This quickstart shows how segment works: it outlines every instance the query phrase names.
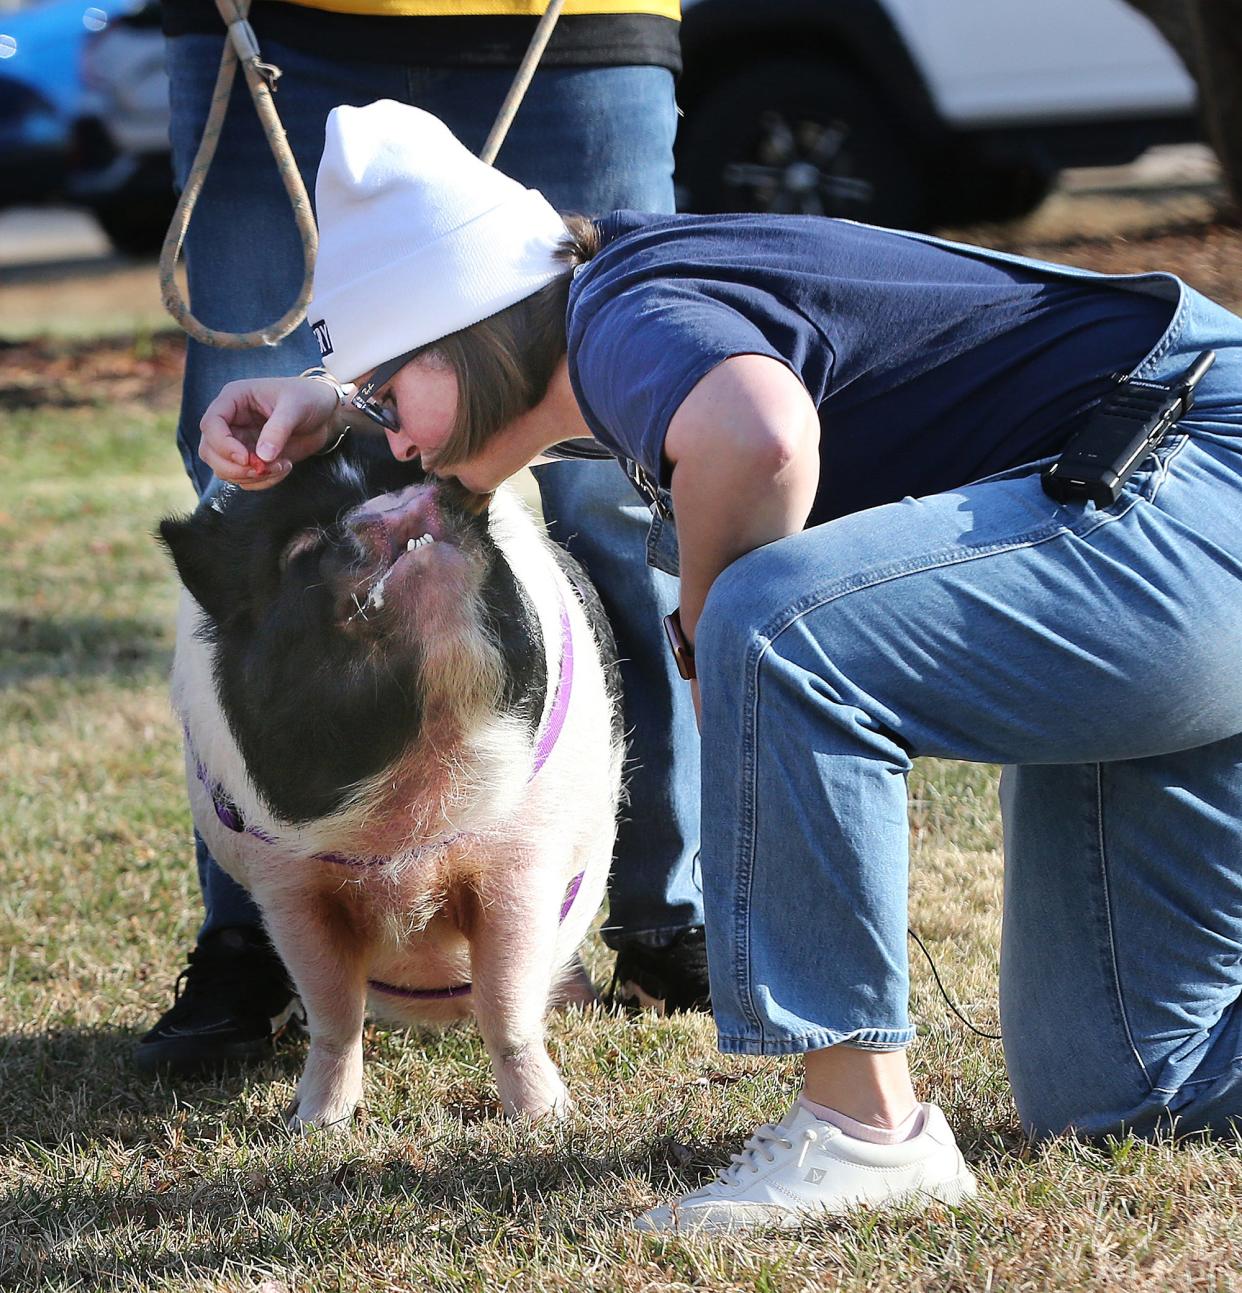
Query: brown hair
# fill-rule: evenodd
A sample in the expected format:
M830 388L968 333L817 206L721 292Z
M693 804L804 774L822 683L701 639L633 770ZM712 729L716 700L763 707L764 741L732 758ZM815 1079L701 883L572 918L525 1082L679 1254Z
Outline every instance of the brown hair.
M455 423L442 449L435 455L437 468L469 459L505 425L540 402L566 349L565 319L572 272L597 254L601 242L599 230L591 219L573 214L563 216L568 231L557 255L566 265L566 272L540 290L484 320L449 335L425 348L451 366L457 378L458 401Z

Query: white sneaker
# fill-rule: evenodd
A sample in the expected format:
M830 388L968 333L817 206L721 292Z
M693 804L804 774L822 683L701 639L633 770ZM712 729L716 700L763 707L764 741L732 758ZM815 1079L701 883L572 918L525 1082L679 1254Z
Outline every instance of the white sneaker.
M796 1102L780 1124L760 1126L714 1182L675 1201L648 1211L634 1222L643 1231L726 1231L761 1226L791 1228L822 1215L840 1213L858 1205L956 1203L975 1194L977 1186L941 1110L935 1104L923 1104L923 1127L913 1139L894 1145L871 1144L849 1136Z

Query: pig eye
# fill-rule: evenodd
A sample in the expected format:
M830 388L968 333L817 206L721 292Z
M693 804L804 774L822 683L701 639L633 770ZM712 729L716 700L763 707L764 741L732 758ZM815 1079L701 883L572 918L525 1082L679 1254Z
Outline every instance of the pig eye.
M320 546L324 537L322 531L318 529L310 529L302 532L295 536L285 547L280 556L280 568L283 572L294 559L307 553Z

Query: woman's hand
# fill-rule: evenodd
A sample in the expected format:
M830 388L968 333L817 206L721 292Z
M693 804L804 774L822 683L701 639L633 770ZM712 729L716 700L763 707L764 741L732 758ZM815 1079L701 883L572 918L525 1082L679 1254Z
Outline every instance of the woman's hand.
M227 384L206 410L201 421L200 457L220 479L250 489L266 488L284 479L295 463L322 450L336 432L333 424L338 403L332 388L323 382L297 377L241 380Z

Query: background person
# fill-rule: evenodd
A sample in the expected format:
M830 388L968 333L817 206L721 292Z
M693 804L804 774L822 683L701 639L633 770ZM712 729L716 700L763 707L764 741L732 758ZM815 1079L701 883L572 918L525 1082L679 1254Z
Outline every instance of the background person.
M703 870L714 1011L723 1051L804 1055L804 1090L780 1124L760 1126L716 1182L640 1219L647 1230L788 1223L862 1200L965 1197L975 1186L941 1111L916 1100L908 1068L906 773L919 755L1003 763L1007 866L1001 996L1006 1058L1020 1116L1031 1134L1231 1130L1242 1120L1242 685L1236 650L1242 635L1242 321L1166 274L1110 278L921 237L816 218L615 214L564 235L551 208L513 185L502 240L487 236L503 179L461 149L439 122L394 103L334 112L317 186L323 240L311 313L331 332L337 375L362 382L353 403L385 424L391 450L485 493L577 426L670 488L680 545L682 629L697 649L702 691ZM1206 348L1218 352L1192 411L1110 505L1053 502L1038 473L1124 372L1155 381L1178 376ZM336 395L321 382L292 379L227 386L204 415L205 457L223 478L253 484L247 451L276 464L275 479L327 442ZM368 306L379 274L402 302L380 325ZM515 362L480 366L505 338Z
M645 564L646 508L609 463L553 465L539 470L538 481L551 533L578 557L601 592L619 642L629 738L629 810L619 832L606 941L619 951L616 978L621 999L675 1008L707 1007L707 985L697 864L698 754L692 709L668 658L658 620L677 600L674 582ZM544 5L519 0L456 3L449 18L436 0L340 0L315 0L315 5L256 0L250 15L265 59L282 68L276 105L309 191L331 107L385 97L422 105L450 122L468 147L481 149ZM679 0L570 0L501 151L507 169L566 209L591 213L625 206L671 212ZM269 322L295 297L303 275L301 246L282 184L243 82L238 76L220 144L185 241L190 297L196 316L209 327L243 332ZM144 1069L189 1072L230 1059L262 1058L293 1006L292 987L260 928L259 914L246 893L216 865L195 836L205 917L171 1007L137 1045L136 1062ZM224 29L213 0L166 0L163 9L171 87L171 138L177 183L183 183L198 147L220 61ZM177 438L186 468L200 495L212 485L210 470L198 456L198 424L208 402L228 380L297 371L320 361L312 333L304 324L278 347L240 351L214 349L189 340Z

